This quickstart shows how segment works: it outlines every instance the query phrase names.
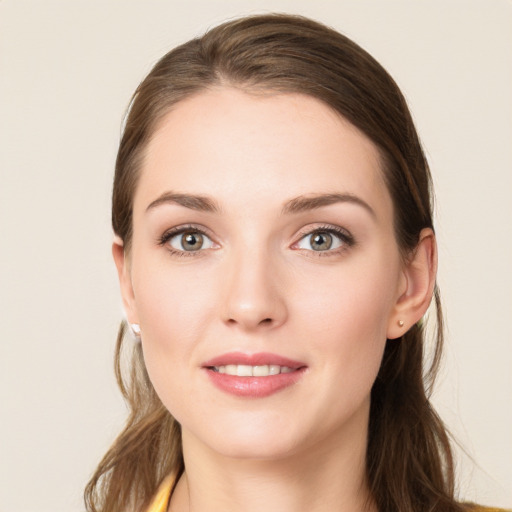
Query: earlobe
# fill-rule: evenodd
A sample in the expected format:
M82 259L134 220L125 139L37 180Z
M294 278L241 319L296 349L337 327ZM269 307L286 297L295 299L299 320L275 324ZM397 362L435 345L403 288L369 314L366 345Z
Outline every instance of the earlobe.
M122 239L117 234L114 238L112 246L112 252L118 275L123 305L126 315L128 323L138 323L138 318L136 313L133 289L131 281L130 268L129 261L124 249L124 244Z
M431 228L426 228L421 231L419 241L417 246L404 266L403 273L403 284L391 315L389 319L387 337L391 339L400 338L413 325L421 319L427 310L432 298L434 290L437 270L437 247L434 233Z

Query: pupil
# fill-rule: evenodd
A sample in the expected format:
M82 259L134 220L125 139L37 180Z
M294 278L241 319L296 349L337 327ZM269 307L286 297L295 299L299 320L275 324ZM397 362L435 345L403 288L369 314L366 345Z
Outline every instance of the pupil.
M312 246L314 250L327 250L331 248L332 242L332 236L328 233L322 232L324 233L317 233L313 238L312 242Z
M186 233L183 237L182 245L184 250L193 250L198 249L202 246L203 238L201 234L197 233Z

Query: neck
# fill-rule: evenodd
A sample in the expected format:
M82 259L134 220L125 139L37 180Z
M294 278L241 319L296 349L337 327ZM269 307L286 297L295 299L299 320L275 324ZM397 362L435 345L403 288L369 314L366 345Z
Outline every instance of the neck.
M352 435L349 444L341 439L333 439L281 458L268 460L224 457L206 448L188 433L183 432L183 442L186 471L178 483L171 501L169 512L268 512L323 512L327 510L339 512L367 512L376 510L368 490L365 470L366 432L361 432L355 439Z

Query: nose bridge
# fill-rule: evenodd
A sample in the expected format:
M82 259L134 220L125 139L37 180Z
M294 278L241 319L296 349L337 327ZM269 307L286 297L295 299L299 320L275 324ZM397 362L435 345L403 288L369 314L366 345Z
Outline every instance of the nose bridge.
M228 259L225 279L224 320L230 324L236 324L247 330L274 327L283 323L287 316L287 309L284 290L282 286L282 264L277 256L272 254L268 248L259 243L257 247L241 247L233 251Z

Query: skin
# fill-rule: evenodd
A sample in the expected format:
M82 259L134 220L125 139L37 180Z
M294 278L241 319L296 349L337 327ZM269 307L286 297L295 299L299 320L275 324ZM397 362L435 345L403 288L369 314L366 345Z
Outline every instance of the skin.
M366 487L364 463L371 387L376 377L387 338L397 338L422 317L430 301L436 272L435 240L430 230L422 231L417 251L403 259L393 230L393 205L383 180L378 151L368 138L321 102L299 94L256 95L221 86L180 102L161 122L148 147L134 200L132 249L125 255L121 240L116 240L113 247L128 322L140 324L145 361L152 382L163 403L181 424L186 471L171 499L170 511L348 511L373 509ZM240 398L214 388L201 365L210 358L232 351L247 353L270 352L300 361L308 367L296 384L265 398ZM161 237L170 229L181 225L199 227L207 234L203 248L182 254L179 235L161 244ZM282 213L291 200L323 194L351 195L362 202L340 201L301 211ZM168 200L149 207L166 192L209 197L220 211L200 211ZM333 235L334 249L314 251L308 234L334 227L350 234L350 241Z

